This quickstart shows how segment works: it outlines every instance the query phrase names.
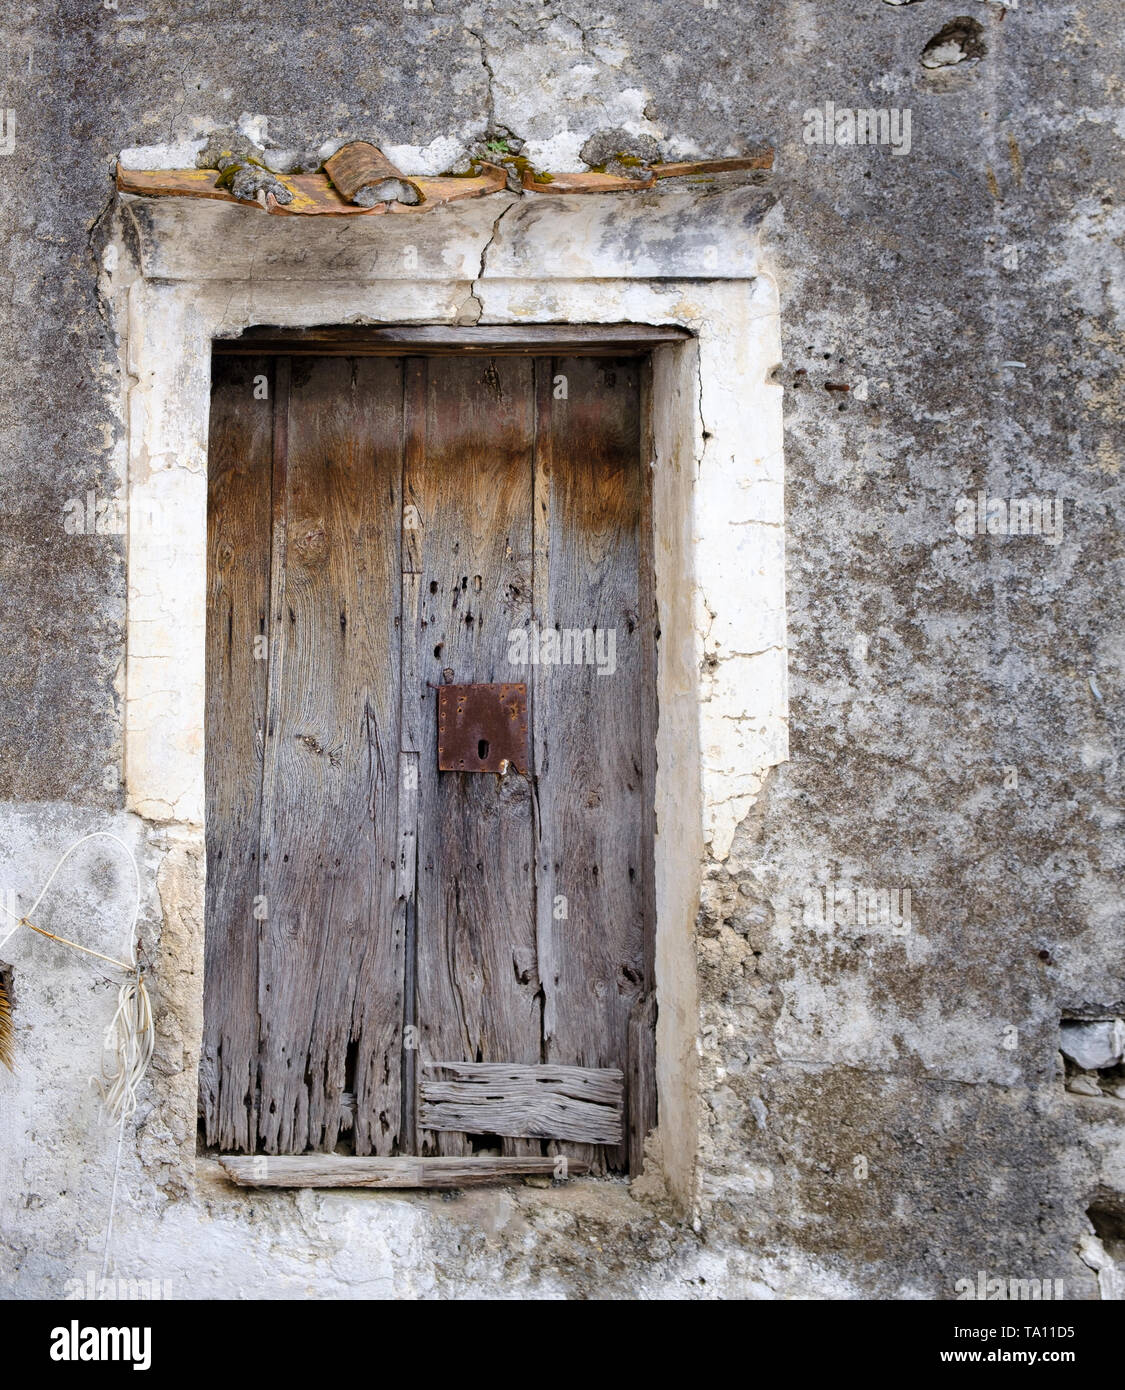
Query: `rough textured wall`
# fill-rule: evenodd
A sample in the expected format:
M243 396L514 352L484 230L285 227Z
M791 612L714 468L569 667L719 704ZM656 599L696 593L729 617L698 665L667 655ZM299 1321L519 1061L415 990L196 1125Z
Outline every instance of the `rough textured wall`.
M1121 174L1118 0L1025 4L805 0L551 7L280 4L252 22L189 0L112 8L66 0L5 21L4 107L15 110L15 147L0 162L4 239L0 483L2 887L36 887L51 847L117 813L124 583L120 542L63 531L65 501L112 491L114 344L95 289L116 153L124 147L191 140L248 112L267 116L276 143L306 148L341 134L412 147L419 167L443 168L489 127L518 134L537 166L569 168L592 130L625 124L661 137L669 153L727 154L764 140L778 150L765 252L781 288L786 393L792 762L774 774L723 863L712 867L700 922L707 1127L699 1231L655 1205L632 1202L622 1224L584 1223L580 1198L475 1197L457 1216L445 1204L351 1197L303 1199L236 1205L176 1204L183 1181L169 1173L143 1199L161 1217L127 1235L138 1261L176 1272L183 1243L205 1241L195 1272L223 1264L211 1289L372 1291L341 1253L364 1238L384 1251L377 1291L460 1293L489 1284L548 1293L842 1292L947 1298L959 1276L1064 1277L1071 1293L1096 1296L1095 1276L1077 1254L1091 1201L1121 1211L1121 1099L1066 1095L1057 1054L1060 1016L1123 1010L1115 735L1123 681L1116 487L1122 422L1113 182ZM6 1167L4 1200L21 1293L59 1292L77 1251L98 1249L100 1220L66 1205L66 1183L82 1163L81 1124L43 1109L43 1146ZM977 495L1064 498L1062 537L957 534L956 501ZM911 149L806 144L804 112L826 104L911 111ZM911 930L818 924L803 910L809 890L830 881L911 895ZM969 53L951 66L923 66L928 41L961 16L975 21L927 61ZM55 970L45 942L27 969Z

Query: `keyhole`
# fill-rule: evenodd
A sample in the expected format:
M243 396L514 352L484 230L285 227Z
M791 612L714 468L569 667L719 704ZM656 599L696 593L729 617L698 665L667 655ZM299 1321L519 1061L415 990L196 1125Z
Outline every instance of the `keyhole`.
M478 741L478 759L483 762L487 759L489 751L489 741L482 739Z

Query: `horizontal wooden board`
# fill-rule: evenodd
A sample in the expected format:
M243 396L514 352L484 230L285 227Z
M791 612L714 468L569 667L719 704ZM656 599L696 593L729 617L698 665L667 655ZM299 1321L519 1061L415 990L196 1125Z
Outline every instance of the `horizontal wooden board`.
M450 1188L481 1185L528 1176L574 1176L586 1171L587 1165L577 1160L566 1160L564 1171L559 1166L563 1160L549 1157L429 1157L357 1158L324 1154L274 1157L222 1156L218 1161L229 1178L241 1187L398 1188Z
M595 171L585 171L551 174L546 180L528 168L523 171L521 180L524 190L538 194L588 194L643 191L652 187L657 180L689 176L706 176L735 171L772 170L774 155L773 149L766 149L752 155L719 159L682 161L651 165L651 175L645 179L636 179Z
M423 195L422 203L412 206L400 203L363 208L346 201L323 172L299 175L278 175L278 180L294 194L291 202L283 205L268 197L265 206L256 201L236 198L228 189L217 187L218 171L197 169L133 170L117 166L116 183L119 192L148 197L195 197L231 202L281 215L352 216L422 213L445 203L502 192L507 188L507 170L484 162L473 175L408 178ZM651 175L645 179L631 179L596 171L557 172L545 177L525 168L520 177L525 191L550 195L645 191L658 180L690 176L705 176L741 170L771 170L775 159L772 148L748 156L670 162L651 166Z
M215 355L271 354L276 355L401 355L409 353L495 355L580 355L603 353L618 356L644 353L656 346L688 340L693 335L676 326L637 324L579 325L494 325L467 327L401 325L332 327L286 330L261 326L247 330L238 338L213 340L212 349Z
M610 1068L585 1068L571 1066L448 1062L426 1068L420 1092L420 1126L427 1129L523 1138L553 1139L598 1144L619 1144L622 1139L624 1078L621 1071Z
M581 194L640 191L652 187L655 181L655 175L651 173L645 178L633 179L623 176L591 171L552 173L546 180L528 168L521 175L522 186L529 192L551 194Z
M774 152L772 148L765 148L751 155L727 158L680 161L653 165L653 173L657 179L716 174L735 171L772 170L774 160Z
M265 212L282 215L362 216L425 212L443 204L502 191L506 186L506 171L493 165L482 165L480 175L409 179L422 193L424 201L414 206L397 203L364 208L350 203L340 195L326 174L278 175L278 180L293 193L292 202L283 205L270 198ZM245 207L263 207L259 202L237 198L227 189L216 187L219 171L194 169L160 170L129 170L117 165L117 187L120 192L149 197L185 196L206 198L235 203Z

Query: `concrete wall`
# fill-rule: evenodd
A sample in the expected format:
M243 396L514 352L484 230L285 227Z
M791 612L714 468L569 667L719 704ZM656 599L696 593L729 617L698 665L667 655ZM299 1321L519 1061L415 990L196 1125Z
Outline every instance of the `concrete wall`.
M1066 1092L1059 1055L1059 1018L1122 1012L1118 728L1123 656L1119 610L1120 291L1112 281L1120 222L1111 183L1121 164L1112 0L1075 4L769 2L544 8L522 3L441 9L278 4L267 24L215 19L211 7L158 0L140 12L63 0L50 18L6 18L4 101L15 113L14 148L0 159L0 216L4 229L0 481L0 886L25 906L72 837L102 827L124 835L141 855L161 1032L152 1081L122 1172L114 1267L123 1276L172 1280L172 1296L574 1294L953 1297L960 1277L1063 1278L1072 1297L1112 1293L1086 1210L1121 1211L1123 1099ZM734 823L713 839L697 933L702 1077L699 1191L686 1217L653 1184L479 1193L452 1201L371 1194L238 1195L189 1159L194 1128L190 1001L200 923L184 919L202 872L196 845L172 827L126 814L123 782L124 541L64 531L66 500L115 492L126 452L116 320L98 284L105 250L120 233L109 173L122 148L190 141L253 112L279 144L305 148L344 134L379 139L415 171L442 169L490 125L521 136L535 165L569 169L589 132L624 123L663 138L668 154L724 154L764 140L778 150L761 255L780 293L785 421L791 759L749 790ZM84 1084L112 1007L112 983L45 941L20 939L1 953L13 964L19 1074L0 1077L0 1173L5 1277L16 1297L56 1296L100 1266L115 1144ZM100 849L72 874L48 926L111 950L131 907L131 875ZM827 103L911 111L910 150L806 143L806 112ZM1062 537L957 533L957 499L1063 498ZM811 892L830 882L910 896L910 924L819 924ZM923 66L926 43L960 14L978 23L951 66Z

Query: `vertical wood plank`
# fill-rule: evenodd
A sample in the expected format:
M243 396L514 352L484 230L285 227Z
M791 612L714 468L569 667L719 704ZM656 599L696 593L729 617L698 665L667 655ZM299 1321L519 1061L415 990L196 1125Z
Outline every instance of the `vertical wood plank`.
M425 358L407 358L403 365L403 456L401 545L402 563L402 591L400 641L400 736L403 776L414 783L409 795L400 791L400 878L396 911L401 913L405 937L404 1045L402 1064L403 1084L403 1146L411 1154L420 1153L417 1123L417 1098L420 1088L417 983L418 924L417 881L418 839L422 770L423 727L428 689L422 671L421 641L423 634L420 624L424 519L410 489L410 481L424 463L427 366Z
M553 464L552 397L554 386L554 359L541 357L534 362L536 413L533 471L533 595L531 640L539 646L541 625L549 611L549 566L551 523L551 481ZM553 860L549 848L553 838L543 832L541 804L535 827L536 950L542 991L542 1056L550 1055L549 1044L556 1030L557 994L561 982L555 951ZM546 691L541 687L542 670L537 661L531 665L528 683L532 754L532 773L537 795L549 761L545 719L538 714L541 702L546 710Z
M642 899L645 922L642 994L631 1012L626 1087L628 1166L631 1175L639 1176L643 1170L645 1137L657 1124L656 1054L655 1042L657 1011L655 962L656 890L655 884L657 680L657 652L659 637L659 614L656 591L653 501L655 447L652 430L652 360L647 358L637 362L640 441L639 457L640 483L638 542L638 585L642 663L640 719L642 782Z
M215 359L212 389L208 474L208 608L206 650L206 902L204 1034L200 1073L200 1100L205 1142L225 1149L252 1150L258 1047L257 980L258 931L253 908L257 892L262 765L266 705L273 422L276 383L270 359Z
M394 911L398 873L399 653L395 639L400 600L401 367L394 359L296 359L293 364L287 460L276 531L271 687L263 800L263 888L267 912L260 946L259 1007L262 1028L260 1142L266 1153L332 1150L340 1137L342 1096L354 1093L354 1146L357 1154L394 1152L401 1123L401 1035L404 941L401 921Z
M531 791L522 777L437 772L436 692L423 683L441 684L443 669L452 668L459 683L521 680L527 671L508 664L510 632L527 627L531 613L531 472L533 413L530 363L524 359L430 359L425 404L425 450L410 458L403 495L421 516L421 585L416 633L421 729L417 944L417 1009L421 1066L447 1060L540 1062L541 1011L535 945ZM472 1141L456 1133L421 1132L419 1152L452 1155L472 1152ZM497 1145L503 1153L541 1152L536 1141L507 1139Z
M646 992L646 935L651 929L646 886L651 877L646 801L653 793L645 778L650 735L647 645L654 641L654 618L642 609L639 538L643 505L637 363L615 359L559 358L553 372L567 378L566 398L549 399L549 418L538 427L549 432L551 454L547 609L536 617L559 659L541 662L536 681L536 738L540 754L539 795L542 826L541 881L549 882L553 900L564 899L565 917L553 909L550 920L554 1024L546 1045L547 1060L585 1067L618 1067L629 1076L630 1020ZM628 1164L627 1145L608 1147L562 1144L561 1152L591 1161L592 1171L623 1170Z

